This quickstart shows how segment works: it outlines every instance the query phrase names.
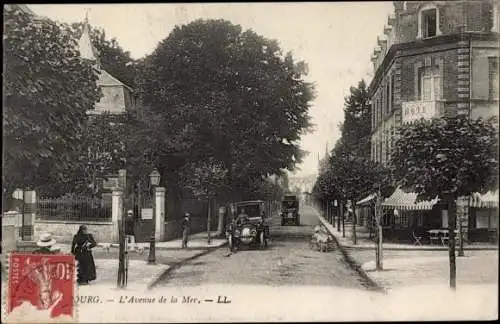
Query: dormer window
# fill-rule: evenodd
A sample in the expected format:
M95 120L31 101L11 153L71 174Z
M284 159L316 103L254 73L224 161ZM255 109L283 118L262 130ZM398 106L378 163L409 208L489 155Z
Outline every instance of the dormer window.
M439 27L439 11L436 7L432 6L426 6L419 11L418 20L418 30L417 39L425 38L429 38L437 36L441 34Z

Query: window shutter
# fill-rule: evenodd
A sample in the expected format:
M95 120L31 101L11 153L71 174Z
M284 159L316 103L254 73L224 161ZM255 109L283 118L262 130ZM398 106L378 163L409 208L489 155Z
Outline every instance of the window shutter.
M472 75L472 98L477 99L488 100L489 94L489 67L488 58L485 56L478 56L474 61Z

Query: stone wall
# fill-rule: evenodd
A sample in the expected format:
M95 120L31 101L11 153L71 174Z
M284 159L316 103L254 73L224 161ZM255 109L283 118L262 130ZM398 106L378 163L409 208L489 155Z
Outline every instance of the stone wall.
M114 242L114 237L117 237L117 233L118 229L117 226L110 222L98 223L90 223L75 222L47 221L37 220L35 224L35 232L38 236L43 233L51 233L58 243L71 243L73 235L75 235L80 225L87 225L89 233L93 234L95 240L99 243L105 243Z

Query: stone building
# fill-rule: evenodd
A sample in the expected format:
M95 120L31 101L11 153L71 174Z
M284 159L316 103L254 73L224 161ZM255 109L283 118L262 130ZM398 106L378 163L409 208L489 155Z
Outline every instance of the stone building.
M383 35L379 36L371 58L375 74L369 88L372 105L372 159L384 164L388 162L391 149L391 141L395 128L402 124L422 118L431 118L453 113L468 114L471 118L486 117L496 114L498 107L498 84L499 26L498 1L489 0L475 1L394 1L395 12L388 18Z
M371 159L387 166L390 157L392 141L396 128L407 123L424 118L433 118L451 114L464 114L472 118L487 118L497 114L499 102L498 86L499 82L499 23L498 0L467 1L394 1L394 11L388 18L382 34L377 39L377 43L371 56L374 69L374 77L369 87L372 109ZM399 212L399 224L404 228L414 226L421 229L426 226L445 227L445 223L437 217L436 224L425 224L423 210L440 213L430 204L426 204L425 208L415 203L414 199L397 191L397 197L391 197L383 204L389 207L411 211L418 210L417 216ZM394 216L389 214L383 218L394 226ZM489 224L498 224L495 220Z

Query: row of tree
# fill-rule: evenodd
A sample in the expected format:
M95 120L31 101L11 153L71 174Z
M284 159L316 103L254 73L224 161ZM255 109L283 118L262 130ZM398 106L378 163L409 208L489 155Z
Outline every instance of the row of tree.
M90 117L85 113L92 109L102 94L96 83L98 75L90 63L80 59L76 40L81 34L82 24L67 25L35 17L15 8L6 12L5 21L4 133L6 146L3 171L4 197L18 187L31 187L47 194L56 195L66 192L96 192L103 178L125 166L132 184L146 187L149 173L154 166L162 173L162 185L168 186L169 192L182 193L187 191L197 197L215 196L230 200L276 197L282 196L283 189L268 178L272 175L286 176L284 170L293 170L306 154L299 147L300 136L311 130L309 107L314 97L314 86L304 80L308 70L304 62L295 62L290 53L283 54L277 42L223 20L198 20L183 26L177 26L157 47L153 53L139 60L133 60L114 39L108 40L103 30L93 29L91 34L102 68L137 90L138 107L122 116L103 115Z
M498 120L496 116L487 120L481 119L471 119L466 115L448 114L441 118L424 119L398 127L392 143L390 158L386 167L371 161L370 152L371 114L365 84L362 80L356 88L351 88L350 96L346 98L344 111L345 115L344 123L341 127L342 135L332 152L314 187L313 194L321 202L337 199L343 207L346 200L350 200L355 215L355 202L379 188L383 199L391 194L397 185L404 190L417 193L417 201L439 198L441 208L448 210L449 245L450 259L450 286L455 288L455 250L456 202L459 197L470 196L475 193L498 189ZM356 243L356 216L353 220L353 238Z
M374 191L376 187L380 187L382 193L386 196L390 194L393 187L393 183L390 170L371 159L371 112L366 84L363 79L356 87L350 87L350 95L345 98L344 113L344 122L340 125L341 137L329 155L324 168L320 173L313 188L313 197L322 204L337 200L342 209L349 203L354 215L356 214L355 203ZM353 220L353 239L356 244L356 216Z

